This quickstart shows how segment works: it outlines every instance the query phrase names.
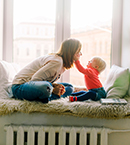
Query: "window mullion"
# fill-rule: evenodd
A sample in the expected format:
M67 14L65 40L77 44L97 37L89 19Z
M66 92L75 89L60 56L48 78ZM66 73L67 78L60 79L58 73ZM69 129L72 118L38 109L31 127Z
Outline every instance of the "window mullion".
M55 32L55 50L56 52L59 48L62 41L70 37L70 6L71 0L57 0L56 9L56 24L55 29L56 27ZM69 71L66 71L59 81L63 82L64 81L69 82Z
M3 37L3 54L2 59L9 62L12 62L12 58L13 44L13 0L4 0L3 3L3 33L2 31L3 35L2 33Z
M122 16L123 12L123 1L121 0L113 0L113 14L112 19L113 17L112 22L112 49L111 53L112 51L111 58L111 65L114 64L119 65L120 67L121 63L121 53L122 47L121 49L122 43L122 26L123 20Z
M3 12L4 8L3 10L4 2L4 0L0 0L0 59L3 59L3 54L2 56L3 52Z

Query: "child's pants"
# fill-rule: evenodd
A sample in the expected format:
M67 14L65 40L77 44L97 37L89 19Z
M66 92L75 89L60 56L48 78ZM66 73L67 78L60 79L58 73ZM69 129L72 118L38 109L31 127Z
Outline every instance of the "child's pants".
M90 99L94 101L97 101L101 99L102 98L106 98L106 93L103 87L100 88L92 89L88 91L81 91L70 94L73 96L76 96L77 97L77 101L84 101Z

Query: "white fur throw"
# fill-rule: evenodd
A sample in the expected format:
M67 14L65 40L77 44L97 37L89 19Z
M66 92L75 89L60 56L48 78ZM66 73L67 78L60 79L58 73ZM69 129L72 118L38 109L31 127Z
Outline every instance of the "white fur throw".
M80 102L69 102L69 99L67 98L62 98L58 100L54 100L46 104L45 104L38 102L34 102L24 101L12 99L0 99L0 115L4 115L11 114L15 112L32 113L40 112L45 113L57 114L62 115L69 115L81 117L99 118L110 119L111 119L130 118L130 103L129 103L126 105L103 105L99 102L90 101Z
M9 95L7 89L9 85L12 81L14 76L18 71L19 70L19 66L15 64L9 63L4 61L0 61L0 115L7 115L15 112L32 113L38 113L36 112L64 115L69 115L81 117L101 118L108 119L130 118L130 102L126 105L101 105L100 102L89 101L81 102L69 102L69 98L60 98L62 99L52 101L46 104L45 104L38 102L20 101L22 100L9 99ZM105 88L107 92L107 97L117 97L122 98L126 93L130 87L129 84L129 72L127 68L121 68L117 66L114 65L111 69L110 73L107 79L105 84ZM75 86L75 91L86 90L85 88L78 87L76 88ZM129 95L130 93L130 88L129 90Z

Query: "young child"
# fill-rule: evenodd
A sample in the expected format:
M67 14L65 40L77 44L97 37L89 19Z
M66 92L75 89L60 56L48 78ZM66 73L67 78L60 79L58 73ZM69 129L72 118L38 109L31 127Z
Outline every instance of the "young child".
M80 72L84 74L85 84L88 90L89 91L81 91L70 94L73 96L69 96L69 99L71 102L76 101L82 101L90 99L96 101L100 100L100 98L106 98L106 93L102 85L102 84L99 79L99 74L106 68L106 64L104 60L102 58L95 56L97 57L93 57L89 62L88 61L87 68L85 68L81 65L79 60L76 60L75 63L76 67Z

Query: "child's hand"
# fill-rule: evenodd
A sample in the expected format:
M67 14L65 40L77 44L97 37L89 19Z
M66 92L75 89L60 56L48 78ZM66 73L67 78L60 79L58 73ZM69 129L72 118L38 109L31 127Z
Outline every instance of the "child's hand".
M65 87L62 85L60 88L60 95L63 95L65 92Z
M80 59L80 56L83 54L80 52L76 53L75 54L73 60L76 61Z
M63 95L65 92L65 88L62 84L58 84L54 83L52 84L53 86L53 93L59 96Z

